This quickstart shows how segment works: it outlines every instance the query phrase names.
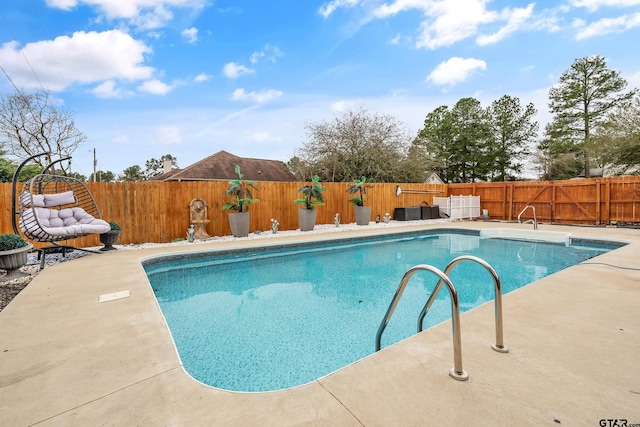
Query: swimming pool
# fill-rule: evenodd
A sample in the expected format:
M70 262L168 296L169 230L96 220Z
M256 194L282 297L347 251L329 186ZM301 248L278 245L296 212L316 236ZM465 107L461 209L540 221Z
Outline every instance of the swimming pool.
M501 277L504 293L620 246L606 245L591 241L574 241L570 245L480 237L478 232L432 230L422 234L398 234L379 238L353 239L346 241L249 249L144 260L144 267L173 337L185 370L199 381L223 389L241 391L262 391L286 388L310 382L372 353L377 329L403 274L413 265L427 263L443 269L450 260L461 254L475 255L489 262ZM409 283L383 338L383 348L415 333L417 316L437 280L432 274L417 274ZM458 290L463 312L493 299L493 282L483 267L470 263L460 265L450 275ZM441 292L425 320L425 329L450 318L450 305L447 293Z

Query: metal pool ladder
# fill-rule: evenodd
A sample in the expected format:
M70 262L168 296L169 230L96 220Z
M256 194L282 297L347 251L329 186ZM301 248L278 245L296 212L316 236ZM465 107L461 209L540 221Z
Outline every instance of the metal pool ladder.
M537 230L538 228L536 213L535 207L531 205L526 205L519 214L518 217L518 223L521 223L521 219L520 219L523 213L530 207L533 211L533 220L528 220L524 223L531 222L533 223L534 230Z
M468 380L468 374L462 367L459 298L454 285L449 278L450 271L459 263L463 261L472 261L478 263L487 269L494 280L495 300L495 313L496 343L491 346L497 352L506 353L510 350L503 343L502 300L502 288L500 280L494 269L483 260L475 256L463 255L452 260L447 266L443 272L434 266L423 264L417 265L411 268L406 272L401 281L376 335L376 351L380 351L382 335L389 321L410 278L418 271L430 271L438 276L439 280L419 316L418 320L417 331L421 333L423 320L442 287L445 283L450 294L451 300L454 358L454 367L450 369L449 375L456 380L463 381Z

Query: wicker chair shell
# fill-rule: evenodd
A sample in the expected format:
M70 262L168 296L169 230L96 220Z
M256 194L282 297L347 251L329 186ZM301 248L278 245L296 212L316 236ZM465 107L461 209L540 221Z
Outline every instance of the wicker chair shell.
M72 190L74 202L55 206L59 209L77 207L81 208L96 219L101 219L101 215L95 200L85 184L74 178L65 176L46 174L40 174L25 182L19 197L20 228L28 239L38 242L55 242L74 239L95 233L79 233L58 235L47 232L39 221L35 211L37 203L34 202L34 196L61 194Z

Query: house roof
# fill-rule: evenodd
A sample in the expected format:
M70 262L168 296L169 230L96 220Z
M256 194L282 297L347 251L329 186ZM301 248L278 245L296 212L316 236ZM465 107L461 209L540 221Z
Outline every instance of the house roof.
M225 151L220 151L195 163L183 169L174 169L168 172L155 176L150 180L169 181L177 181L216 180L229 180L237 178L235 171L235 165L239 166L242 173L245 179L257 181L297 181L296 177L285 165L282 161L239 157Z

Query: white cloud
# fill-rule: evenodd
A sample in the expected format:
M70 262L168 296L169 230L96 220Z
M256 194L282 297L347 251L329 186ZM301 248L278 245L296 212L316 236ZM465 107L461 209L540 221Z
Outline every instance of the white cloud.
M478 44L483 45L497 42L522 28L533 13L534 3L530 3L524 8L504 8L501 12L487 10L487 0L463 0L461 1L444 1L431 5L426 11L427 19L421 23L421 34L416 43L416 47L426 47L432 49L453 44L459 41L473 36L478 33L481 26L494 23L507 22L504 26L494 33L489 35L481 35L476 40Z
M255 72L255 71L243 65L234 62L226 63L223 68L223 72L225 76L231 79L235 79L245 74L251 74Z
M275 63L279 57L281 57L285 54L276 46L266 44L263 49L264 50L253 52L250 58L250 63L255 64L264 58L265 58L271 62Z
M173 87L162 82L156 79L152 79L144 82L137 87L139 91L155 95L164 95L171 91Z
M486 65L485 61L473 58L466 58L454 57L441 63L431 72L427 78L427 80L437 85L444 86L453 86L466 80L477 71L486 69Z
M399 33L397 35L392 38L390 38L387 42L387 44L392 45L409 45L413 44L412 39L412 37L406 35L404 36Z
M273 90L269 90L258 92L253 91L251 92L245 92L245 90L241 88L234 90L232 95L231 100L236 101L243 101L248 100L257 103L264 103L277 98L282 95L282 91Z
M340 8L347 8L352 7L358 4L360 0L333 0L329 2L322 5L318 12L325 18L327 18L335 11Z
M180 130L177 126L161 126L156 130L155 135L158 143L162 145L179 145L182 141L182 136Z
M68 11L76 7L85 6L92 7L109 20L118 19L130 20L136 26L147 29L158 28L165 25L174 18L171 9L185 9L193 11L199 11L207 4L206 0L45 0L48 6Z
M150 11L142 11L137 15L131 18L130 21L133 25L141 29L148 30L154 30L166 26L168 22L174 20L174 15L171 10L168 9L163 6L159 6Z
M625 15L615 18L604 18L583 27L584 21L575 20L574 27L581 28L576 35L576 39L580 40L592 37L605 35L605 34L622 32L631 28L640 26L640 12L630 15Z
M207 81L211 79L211 76L207 74L203 73L199 73L194 79L195 82L199 83Z
M76 32L70 36L61 36L54 39L30 43L20 49L16 42L5 43L0 48L0 55L4 67L17 85L28 89L39 87L41 82L44 87L52 91L60 91L74 84L87 84L112 80L123 80L136 81L150 78L154 72L154 68L143 65L145 55L151 53L151 48L127 34L118 30L101 32ZM25 57L29 60L27 64Z
M572 21L571 26L573 28L579 29L583 28L587 26L587 22L583 19L579 18L577 18Z
M45 0L46 4L50 7L57 8L64 10L69 10L76 6L78 4L78 0Z
M198 29L194 27L191 27L191 28L183 30L181 34L190 44L195 44L198 40Z
M125 97L127 94L121 89L116 87L116 83L112 80L108 80L100 84L91 91L96 97L104 99L117 99Z
M434 49L451 45L460 41L477 35L483 26L492 25L504 25L490 34L480 35L477 40L478 44L483 45L498 42L513 33L526 27L531 28L530 22L533 18L534 1L522 7L507 7L500 9L490 10L489 5L494 3L490 0L391 0L386 2L378 1L336 0L324 4L319 11L325 18L339 8L345 8L361 5L367 17L360 19L360 26L373 19L386 19L404 12L418 11L424 16L420 23L416 40L416 47ZM398 44L403 40L397 36L390 40L390 44ZM555 21L547 25L555 26ZM540 19L538 26L545 20ZM557 7L554 13L560 12Z
M250 62L253 64L255 64L265 55L263 51L256 51L255 53L254 51L250 58Z
M517 30L521 29L533 13L534 4L530 3L526 8L504 9L501 15L506 18L507 24L496 32L490 35L479 35L476 40L479 45L485 45L498 42Z
M591 11L594 11L601 7L630 7L640 5L640 0L570 0L569 3L576 7L582 7L586 8Z
M374 10L373 14L374 18L383 19L401 12L416 9L422 11L426 18L421 22L419 30L420 34L416 42L416 48L426 47L432 49L450 45L456 42L472 36L477 33L479 25L493 22L500 19L500 14L494 11L487 10L486 6L487 0L457 0L453 1L407 0L396 0L391 3L386 3Z

